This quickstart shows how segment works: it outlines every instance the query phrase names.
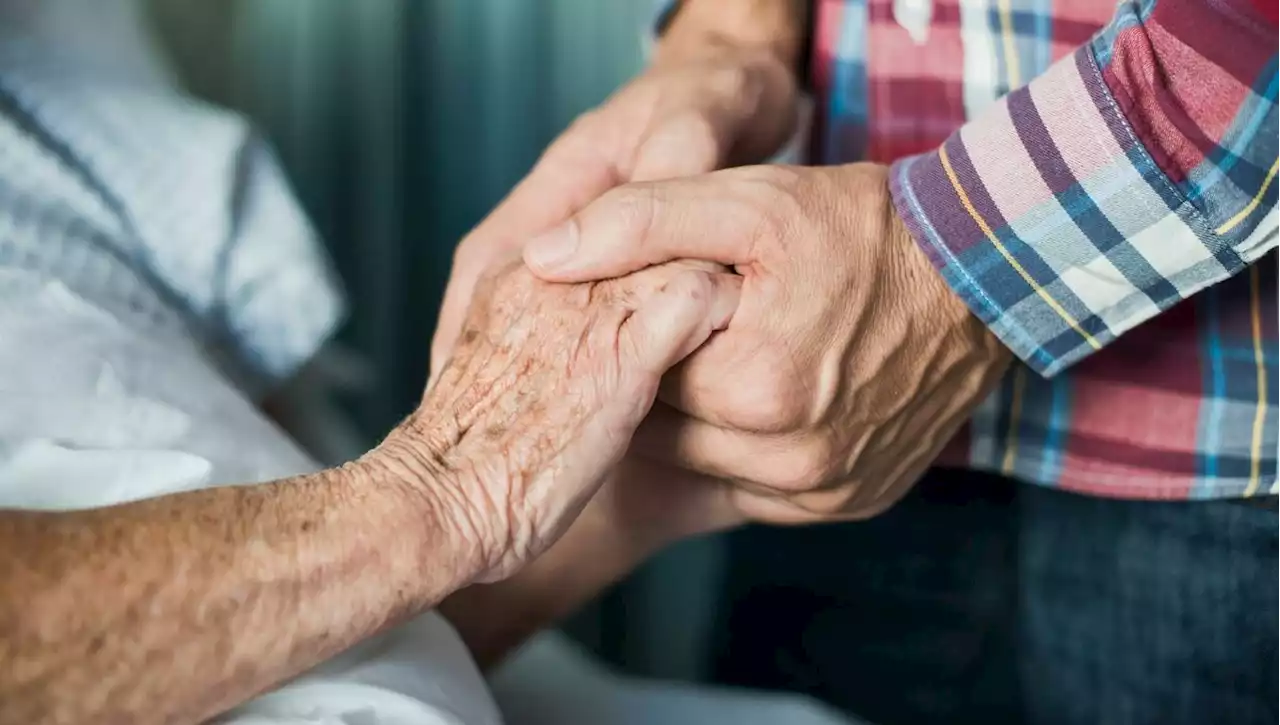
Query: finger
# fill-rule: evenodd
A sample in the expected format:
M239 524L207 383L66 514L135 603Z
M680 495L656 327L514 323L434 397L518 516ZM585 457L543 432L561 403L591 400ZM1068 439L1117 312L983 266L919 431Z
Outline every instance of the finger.
M757 456L761 449L757 436L720 427L688 416L663 403L656 403L632 438L632 450L641 456L710 477L731 480L753 486ZM766 489L761 486L758 492L765 493Z
M637 150L635 165L628 180L635 182L664 180L707 173L723 166L734 138L738 135L739 119L729 109L713 108L679 114L659 124L645 136Z
M733 480L740 488L762 496L790 495L819 489L825 486L836 463L836 453L824 441L800 439L793 436L752 433L721 427L688 416L662 403L653 406L633 437L632 448L637 454L712 477Z
M657 399L691 417L724 428L765 435L785 435L804 428L812 422L813 410L812 378L780 335L763 330L752 317L754 311L748 307L755 293L744 287L742 303L725 334L717 335L666 373L660 383Z
M690 71L680 75L670 98L675 102L661 107L656 121L640 143L629 181L666 179L702 173L733 164L759 162L776 151L789 136L797 121L792 72L767 52L752 57L740 55L730 62L692 63Z
M678 272L639 306L623 323L619 330L618 345L625 382L623 394L616 399L624 405L606 406L596 418L564 452L564 470L572 472L572 479L588 495L598 488L607 470L617 464L627 449L635 429L651 408L661 374L705 341L715 330L724 328L737 307L738 275L686 269Z
M611 304L633 310L638 307L666 285L671 278L682 270L691 270L712 273L721 273L734 274L731 270L720 264L698 260L681 260L653 267L641 273L603 282L597 283L593 293L593 299L597 298L607 300Z
M862 514L859 510L829 509L823 503L813 504L805 493L794 496L775 494L763 495L740 489L733 492L734 505L747 519L777 526L796 526L835 522L863 520L873 514ZM830 492L820 492L825 496Z
M732 481L733 485L728 492L732 510L750 519L775 524L806 524L827 521L867 518L888 507L875 501L864 502L857 495L858 491L842 487L804 488L813 482L803 479L813 473L812 464L804 460L803 447L792 441L731 431L687 417L660 403L655 405L632 439L629 456L662 462L670 469L699 476L706 480Z
M547 281L572 282L612 278L675 259L692 258L732 265L753 262L753 243L758 227L758 209L736 188L734 170L695 177L622 186L608 192L557 227L530 240L524 247L524 260L533 272Z
M706 342L713 332L726 328L736 308L740 291L740 279L737 275L684 269L673 276L663 287L642 303L624 324L620 333L620 348L628 358L628 363L653 376L655 387L658 379L666 370Z

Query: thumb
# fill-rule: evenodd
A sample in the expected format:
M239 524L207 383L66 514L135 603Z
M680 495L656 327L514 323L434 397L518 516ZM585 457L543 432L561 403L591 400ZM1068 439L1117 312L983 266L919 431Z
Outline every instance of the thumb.
M694 177L625 185L609 191L561 225L530 240L524 247L524 260L534 274L547 281L584 282L621 276L653 265L680 259L699 259L731 266L752 261L752 209L737 196L726 171Z
M635 166L630 175L630 181L636 182L662 180L705 173L715 170L723 165L736 130L731 123L733 119L725 114L708 111L700 114L690 113L676 116L658 125L643 138L636 153Z
M625 322L620 332L620 351L629 358L623 361L624 366L634 366L653 378L654 384L664 373L707 341L713 332L726 328L738 306L742 278L735 274L691 269L680 272L642 304Z

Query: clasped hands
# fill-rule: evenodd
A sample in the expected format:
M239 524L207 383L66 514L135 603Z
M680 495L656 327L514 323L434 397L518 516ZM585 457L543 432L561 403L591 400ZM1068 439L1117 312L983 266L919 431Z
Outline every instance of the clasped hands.
M948 287L913 241L893 209L885 167L866 163L832 167L726 166L761 160L781 144L794 122L795 90L786 68L765 52L719 48L661 63L567 130L509 196L459 247L433 347L430 398L450 397L451 415L501 402L522 440L501 424L487 437L494 446L514 446L502 475L543 485L520 499L544 503L564 495L555 524L505 535L525 542L521 562L544 548L585 506L653 544L746 521L798 523L872 517L902 496L1001 376L1011 355ZM485 344L507 351L512 341L549 346L554 364L467 360L496 317L516 332ZM548 475L525 477L521 467L568 449L556 466L580 466L569 478L595 476L606 483L583 481L553 494ZM474 383L485 376L525 390L516 396ZM554 427L569 427L585 439L573 444ZM608 416L582 414L590 406L616 407ZM540 327L550 336L536 340L519 332ZM569 371L588 371L599 380L573 380ZM627 300L622 306L593 307L602 300Z

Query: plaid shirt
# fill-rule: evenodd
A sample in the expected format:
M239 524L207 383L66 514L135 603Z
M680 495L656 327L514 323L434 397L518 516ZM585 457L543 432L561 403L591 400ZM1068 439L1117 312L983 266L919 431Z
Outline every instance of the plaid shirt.
M1163 499L1240 497L1277 492L1277 278L1274 250L1277 245L1277 52L1274 0L1089 0L814 0L810 80L817 110L810 136L814 163L892 162L893 198L911 232L954 290L1020 359L943 458L1048 486L1104 496Z

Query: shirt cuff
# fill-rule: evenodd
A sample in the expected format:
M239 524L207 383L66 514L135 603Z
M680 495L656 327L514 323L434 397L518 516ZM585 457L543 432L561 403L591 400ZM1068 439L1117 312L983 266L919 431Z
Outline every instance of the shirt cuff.
M1016 355L1044 377L1053 375L1107 345L1119 335L1205 287L1226 278L1275 245L1274 208L1254 210L1271 218L1253 226L1248 239L1223 233L1162 172L1133 131L1107 87L1091 47L1087 44L959 130L937 151L898 161L890 172L895 207L918 243L952 288Z

